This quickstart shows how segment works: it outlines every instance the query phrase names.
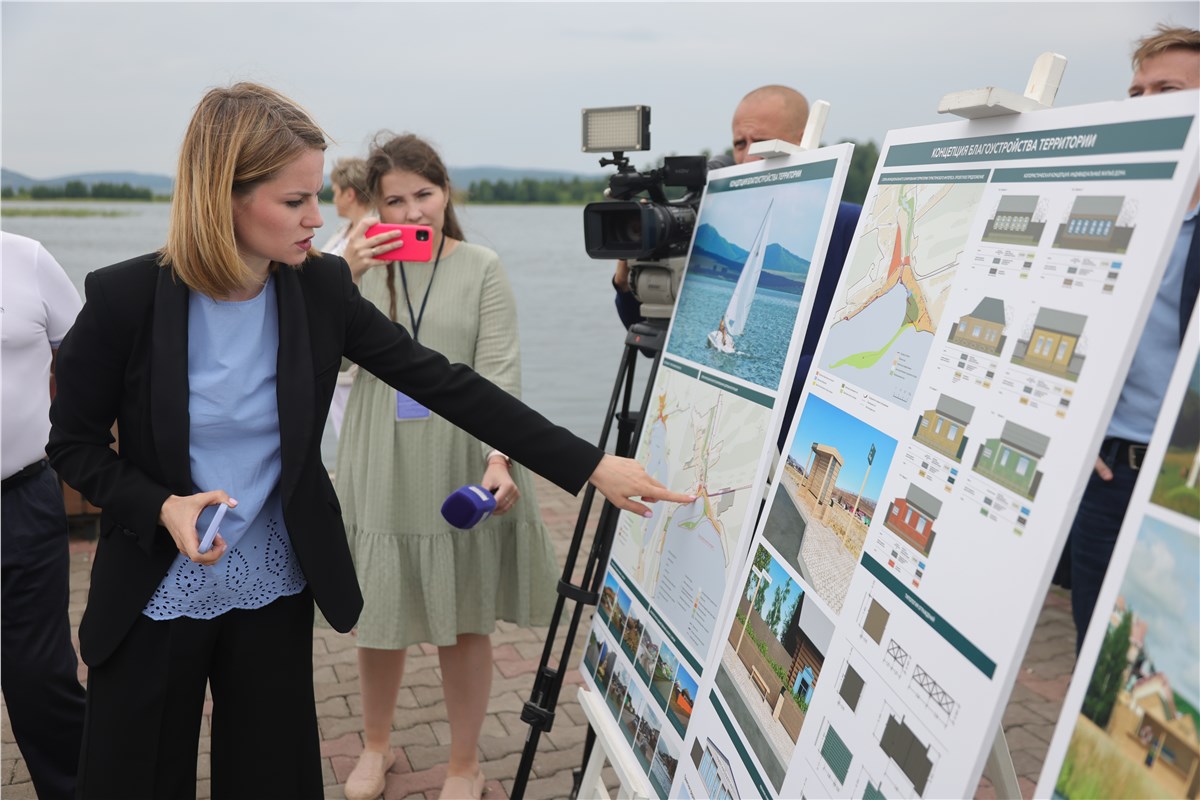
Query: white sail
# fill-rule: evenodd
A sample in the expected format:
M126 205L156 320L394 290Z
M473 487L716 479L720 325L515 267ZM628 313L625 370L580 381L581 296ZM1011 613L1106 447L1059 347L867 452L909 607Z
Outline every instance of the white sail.
M767 237L773 204L772 200L763 219L758 232L752 244L747 258L725 313L725 326L728 333L736 337L743 332L761 273L767 245Z

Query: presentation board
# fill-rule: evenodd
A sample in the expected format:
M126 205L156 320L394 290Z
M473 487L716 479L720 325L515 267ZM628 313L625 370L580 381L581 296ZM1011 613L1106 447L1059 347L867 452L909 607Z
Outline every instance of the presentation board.
M1195 92L889 132L803 395L767 496L764 513L715 627L718 651L705 667L670 795L681 797L964 797L974 792L1068 529L1196 179Z
M712 680L704 667L720 640L716 623L752 534L817 285L853 146L843 145L712 171L701 203L688 260L635 455L649 473L671 489L698 496L692 505L656 504L649 519L624 512L619 519L598 608L589 631L581 668L588 686L603 697L617 726L596 729L608 747L628 745L661 798L670 792L693 713L704 705L701 692Z
M1200 524L1200 308L1194 313L1111 560L1034 796L1113 798L1122 797L1196 798L1200 792Z

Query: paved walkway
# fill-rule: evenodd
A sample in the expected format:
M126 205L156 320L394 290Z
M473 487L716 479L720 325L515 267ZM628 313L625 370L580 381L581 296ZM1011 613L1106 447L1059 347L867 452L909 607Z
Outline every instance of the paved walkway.
M1068 596L1054 590L1047 597L1003 722L1025 798L1031 797L1073 666L1074 639ZM443 779L449 734L435 650L429 647L412 650L390 737L399 758L387 777L386 800L405 798L435 799ZM505 624L494 636L495 656L491 702L479 749L491 800L508 798L529 730L519 717L543 650L546 630L521 630ZM360 721L361 703L353 638L318 628L314 644L315 681L327 798L343 798L341 785L362 748ZM572 785L572 771L580 766L587 721L574 696L579 681L575 672L589 624L587 615L581 622L553 730L543 735L525 796L531 800L567 797ZM539 499L560 559L566 555L579 501L543 481L538 482ZM35 798L26 767L14 744L5 712L0 719L0 794L6 800ZM94 543L77 538L71 545L71 618L77 627L85 604ZM207 716L201 739L200 775L208 773ZM209 798L208 779L199 781L198 798ZM985 779L976 796L995 797ZM81 678L86 681L86 668L81 664Z

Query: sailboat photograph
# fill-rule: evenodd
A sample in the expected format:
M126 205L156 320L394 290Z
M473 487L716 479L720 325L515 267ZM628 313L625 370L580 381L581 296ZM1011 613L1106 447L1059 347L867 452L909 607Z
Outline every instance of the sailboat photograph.
M732 354L736 352L735 337L741 336L752 306L763 266L772 211L774 206L774 199L772 199L762 220L728 305L718 324L717 330L710 332L707 337L708 346L723 353Z
M780 388L807 286L820 276L820 266L812 264L823 225L831 223L840 190L834 191L831 167L806 172L796 168L801 156L795 162L769 169L764 161L730 167L732 177L711 179L702 200L665 347L666 363L721 376L774 392Z

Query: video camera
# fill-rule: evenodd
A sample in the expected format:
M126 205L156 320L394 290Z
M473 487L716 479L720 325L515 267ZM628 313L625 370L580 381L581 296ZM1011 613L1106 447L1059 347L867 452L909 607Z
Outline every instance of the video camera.
M583 109L582 150L586 152L613 152L613 158L600 158L600 166L616 165L619 171L610 178L605 194L610 200L588 204L584 210L584 236L586 253L594 259L624 259L630 261L630 286L646 318L670 319L674 305L709 168L732 164L721 157L711 162L703 155L665 157L663 167L643 173L631 166L624 152L650 149L650 109L647 105ZM684 194L676 200L668 199L666 187L683 187Z

